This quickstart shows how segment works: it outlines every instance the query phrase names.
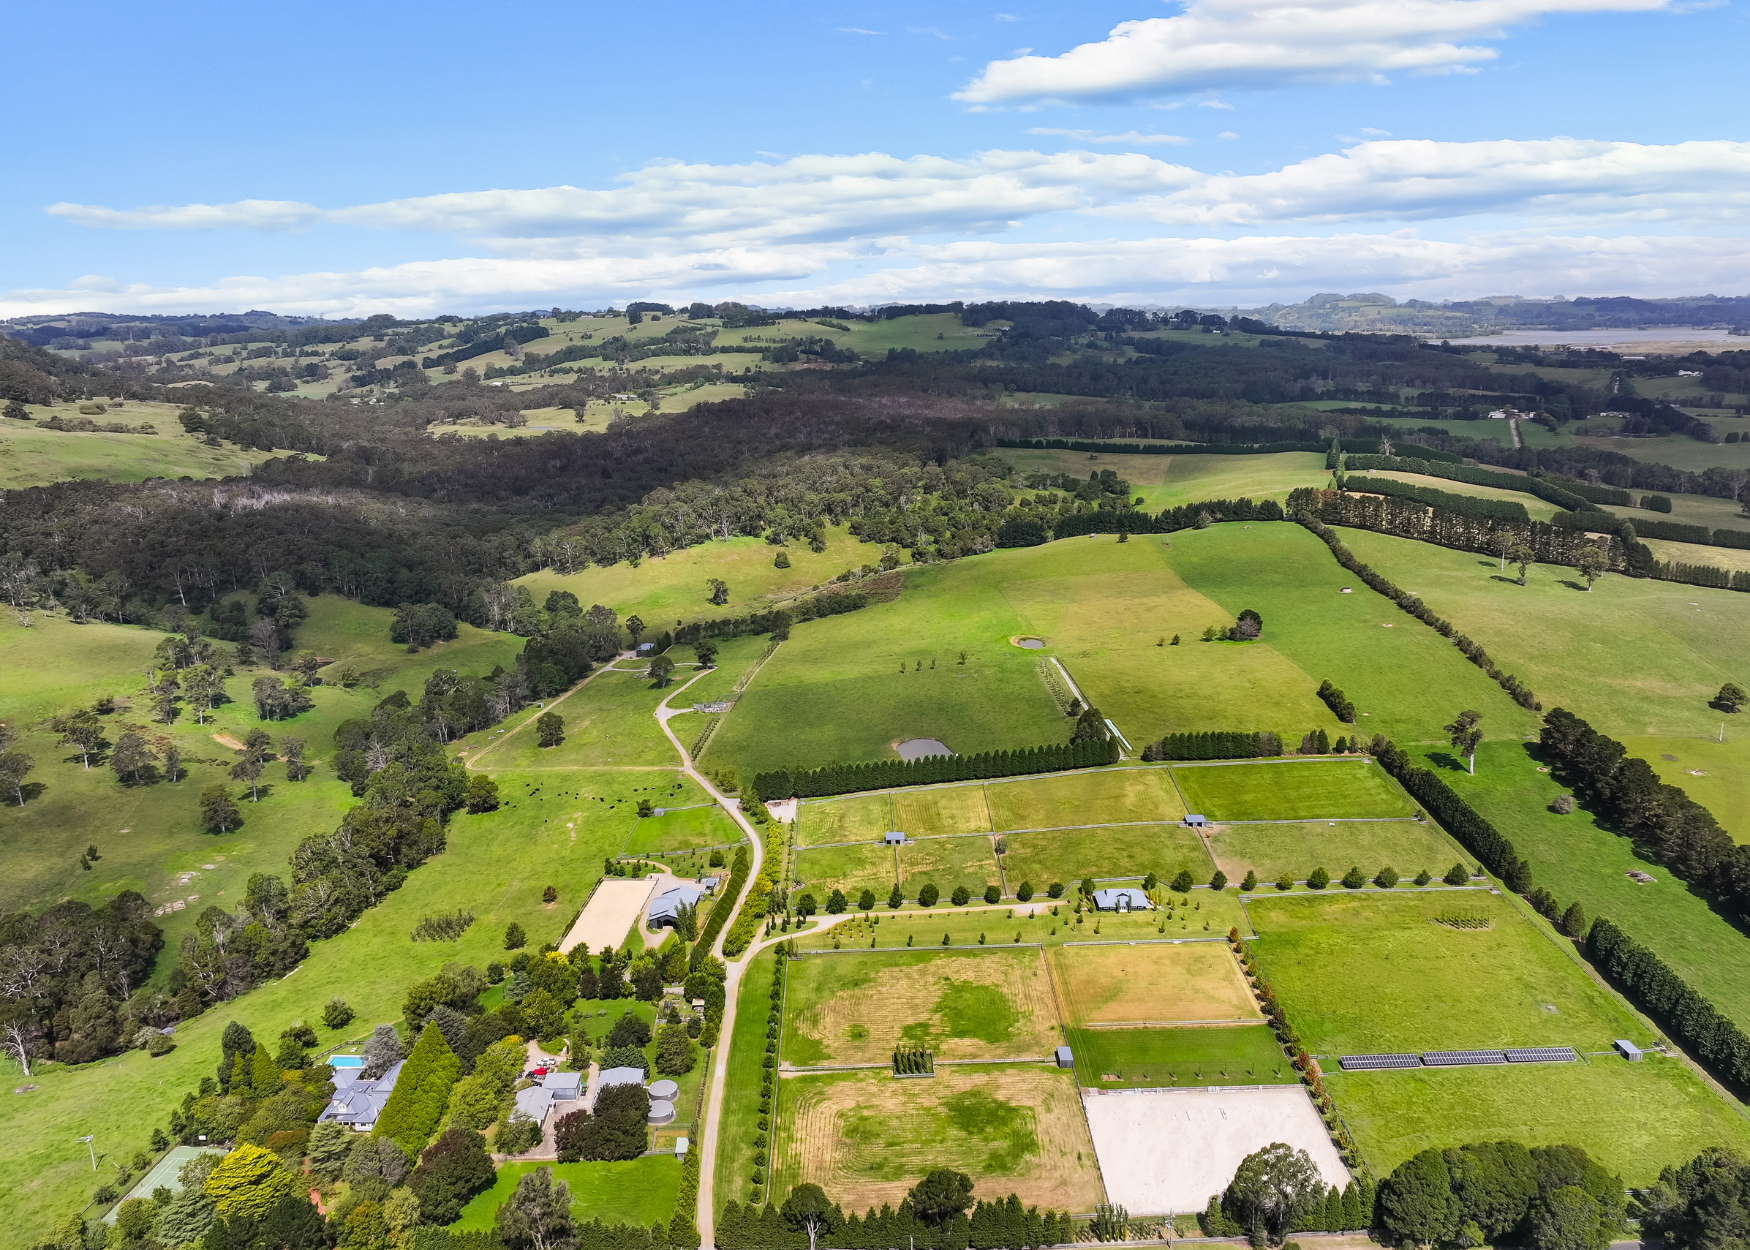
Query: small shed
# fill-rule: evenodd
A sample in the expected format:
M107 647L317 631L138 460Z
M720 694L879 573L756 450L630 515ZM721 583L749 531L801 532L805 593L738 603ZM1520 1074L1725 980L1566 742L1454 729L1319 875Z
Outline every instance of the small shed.
M654 643L647 642L638 644L636 651L636 655L640 658L646 658L655 654L656 648Z
M515 1098L515 1109L527 1115L538 1125L543 1125L554 1101L552 1090L539 1086L535 1086L518 1091Z
M901 831L888 831L884 833L884 843L888 845L902 845L905 841L905 834Z
M1637 1062L1643 1058L1643 1051L1630 1041L1623 1039L1618 1039L1613 1042L1614 1049L1628 1061Z
M1061 1069L1068 1069L1073 1067L1073 1055L1070 1046L1058 1046L1055 1050L1055 1056L1056 1066Z
M688 1153L690 1146L689 1138L685 1136L681 1136L676 1139L675 1150L677 1157L683 1157Z
M708 894L714 894L721 882L721 876L713 874L699 877L696 883Z
M1134 888L1109 889L1095 890L1093 897L1096 909L1103 911L1127 912L1148 910L1151 906L1144 891Z
M1185 816L1184 821L1185 827L1196 828L1205 828L1208 822L1204 814L1192 813Z

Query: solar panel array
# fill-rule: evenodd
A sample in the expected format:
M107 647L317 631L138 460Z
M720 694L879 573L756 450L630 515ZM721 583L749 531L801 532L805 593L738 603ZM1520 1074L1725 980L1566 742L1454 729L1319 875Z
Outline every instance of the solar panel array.
M1374 1054L1341 1056L1339 1060L1340 1068L1346 1071L1363 1070L1383 1070L1416 1068L1421 1066L1421 1058L1415 1054Z
M1435 1067L1493 1065L1503 1064L1507 1062L1504 1052L1499 1050L1465 1050L1459 1051L1424 1052L1421 1057L1425 1066Z
M1516 1063L1578 1062L1578 1055L1572 1047L1545 1047L1539 1048L1510 1049L1505 1052L1508 1063Z

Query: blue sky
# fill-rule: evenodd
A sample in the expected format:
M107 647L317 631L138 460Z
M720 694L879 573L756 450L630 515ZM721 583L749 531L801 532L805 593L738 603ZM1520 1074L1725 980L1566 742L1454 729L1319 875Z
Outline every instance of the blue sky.
M1745 134L1744 12L1705 0L1101 0L1071 6L916 4L487 6L437 3L276 7L112 5L12 10L8 42L29 50L0 80L9 125L1 190L0 316L76 309L421 314L619 303L636 298L848 303L1023 296L1160 304L1297 301L1317 291L1379 290L1403 298L1750 291L1750 145Z

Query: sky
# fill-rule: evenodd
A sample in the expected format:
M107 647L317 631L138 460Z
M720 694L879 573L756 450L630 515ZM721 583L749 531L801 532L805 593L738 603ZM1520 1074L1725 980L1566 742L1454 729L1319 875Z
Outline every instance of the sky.
M425 315L733 298L773 307L1034 297L1159 306L1293 303L1319 292L1377 291L1400 299L1750 293L1750 140L1743 58L1750 30L1742 0L1095 0L1049 6L927 3L481 5L442 3L142 6L94 0L76 9L21 5L6 18L13 57L0 81L7 126L0 155L0 317L70 311Z

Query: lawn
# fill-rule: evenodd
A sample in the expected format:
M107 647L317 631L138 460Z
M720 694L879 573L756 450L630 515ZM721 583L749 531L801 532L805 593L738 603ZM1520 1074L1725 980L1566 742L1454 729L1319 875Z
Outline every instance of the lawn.
M1253 994L1225 942L1174 944L1056 946L1048 953L1067 1021L1073 1025L1128 1025L1254 1021L1261 1017Z
M927 1048L940 1060L1049 1057L1061 1036L1050 978L1038 947L998 948L823 954L792 961L789 968L781 1059L786 1066L811 1067L826 1065L887 1065L895 1048Z
M744 840L740 827L715 803L666 810L663 815L640 818L631 832L621 854L642 855L695 848L730 847Z
M1700 1081L1681 1061L1653 1055L1636 1064L1599 1056L1586 1063L1344 1074L1327 1065L1323 1080L1376 1177L1385 1175L1408 1157L1430 1147L1449 1148L1473 1141L1513 1140L1529 1145L1578 1144L1634 1188L1652 1184L1662 1167L1683 1165L1707 1147L1722 1146L1750 1153L1750 1125L1739 1110Z
M1261 1024L1239 1026L1120 1029L1073 1028L1068 1032L1078 1079L1084 1087L1106 1089L1217 1085L1228 1086L1292 1084L1299 1078L1268 1025Z
M1483 728L1490 736L1517 737L1536 731L1536 716L1520 708L1437 632L1412 619L1339 566L1321 541L1296 524L1222 525L1173 535L1169 561L1185 582L1221 605L1229 623L1246 606L1260 612L1264 625L1262 641L1305 675L1305 693L1320 715L1304 714L1298 687L1287 682L1257 692L1249 703L1235 707L1220 685L1180 691L1183 700L1210 704L1227 715L1214 723L1169 727L1238 729L1273 728L1298 736L1314 726L1324 726L1333 739L1340 733L1385 734L1400 742L1445 740L1442 727L1462 708L1483 710ZM1443 605L1430 596L1429 605L1487 646L1504 668L1515 669L1522 657L1484 637L1463 605ZM1359 711L1356 726L1339 725L1313 696L1320 681L1328 679L1344 691ZM1193 634L1185 634L1192 654L1248 652L1261 644L1189 644ZM1401 586L1420 592L1429 589L1427 581L1401 568L1380 568ZM1416 555L1459 556L1424 544L1394 539ZM1370 536L1344 531L1361 560L1371 559L1358 540Z
M681 1177L681 1167L677 1156L661 1153L623 1162L533 1163L510 1163L499 1167L494 1186L471 1199L452 1229L459 1231L494 1228L496 1210L512 1195L522 1174L549 1167L555 1180L566 1182L571 1192L571 1216L578 1221L599 1220L606 1224L627 1223L644 1229L657 1222L666 1225L673 1216Z
M1327 485L1329 477L1323 454L1298 452L1251 456L1202 455L1128 455L1100 452L1096 463L1085 452L1006 449L995 453L1015 466L1019 482L1032 473L1062 473L1081 480L1091 471L1110 470L1131 483L1134 495L1143 497L1143 510L1154 512L1191 502L1242 497L1283 500L1295 487Z
M1419 894L1380 891L1254 899L1249 908L1262 936L1253 948L1264 971L1310 1051L1329 1061L1344 1053L1548 1046L1571 1046L1582 1052L1608 1050L1615 1038L1626 1038L1645 1048L1655 1040L1646 1028L1590 977L1573 952L1525 918L1508 898L1480 891ZM1460 929L1437 923L1437 917L1451 914L1488 917L1491 928Z
M1628 838L1599 827L1583 808L1563 817L1548 810L1549 803L1565 789L1538 770L1542 756L1529 744L1485 744L1479 752L1475 778L1452 764L1446 752L1430 752L1426 763L1513 843L1517 852L1531 863L1534 883L1551 890L1562 907L1579 900L1589 916L1606 916L1654 952L1742 1027L1750 1028L1750 941L1702 897L1661 867L1638 858ZM1648 871L1656 880L1652 885L1637 884L1626 875L1629 871ZM1679 759L1690 744L1674 742Z
M1456 861L1471 867L1472 859L1434 824L1411 821L1372 822L1346 821L1334 824L1322 822L1224 826L1217 829L1208 844L1221 868L1233 882L1242 880L1247 871L1254 871L1262 882L1273 882L1286 873L1301 881L1320 865L1334 878L1340 878L1352 864L1371 876L1381 867L1392 866L1406 879L1425 868L1438 879Z
M1071 773L995 783L986 786L995 827L998 831L1067 828L1090 825L1174 821L1186 813L1169 769L1161 768L1137 768Z
M1586 594L1571 569L1533 565L1526 587L1500 578L1496 559L1360 530L1343 530L1343 538L1361 560L1423 598L1427 605L1485 647L1500 665L1532 686L1545 707L1565 706L1611 736L1703 737L1715 734L1722 718L1706 704L1727 680L1750 688L1750 617L1738 592L1606 575ZM1494 737L1510 738L1536 734L1538 721L1494 692L1461 704L1444 698L1436 704L1443 720L1447 708L1471 707L1484 711L1483 727ZM1373 706L1358 683L1352 686L1333 676L1363 710ZM1400 628L1438 637L1399 614ZM1406 682L1422 676L1411 669Z
M891 796L884 792L877 794L853 795L835 799L807 800L800 804L796 828L798 845L805 847L848 842L879 841L885 831L894 829Z
M1349 759L1180 767L1173 772L1190 808L1215 822L1411 816L1415 806L1377 765L1366 759Z
M407 882L340 936L314 944L298 971L178 1026L175 1052L154 1060L138 1049L85 1068L47 1066L31 1075L38 1089L0 1104L0 1181L17 1235L29 1244L48 1236L94 1187L89 1161L72 1127L97 1135L100 1168L130 1157L211 1069L226 1022L240 1020L259 1037L272 1038L296 1020L311 1020L315 1005L342 995L358 1014L352 1025L337 1033L317 1026L323 1046L367 1036L375 1023L398 1020L406 986L455 959L481 966L502 955L502 934L511 920L524 925L532 945L556 940L601 873L602 859L622 843L631 821L629 812L587 811L576 822L575 837L543 818L542 803L513 796L541 779L501 773L498 780L513 797L496 813L452 818L445 851L409 875ZM471 909L477 918L457 942L410 942L407 934L422 916ZM579 774L576 780L585 789L612 792L628 774ZM558 901L544 905L542 889L553 884ZM160 966L174 963L168 952Z
M1253 931L1233 888L1219 894L1198 888L1188 896L1174 896L1174 909L1124 914L1083 912L1078 924L1072 901L1055 902L1041 895L1030 904L974 905L958 909L944 902L926 910L911 903L892 913L881 903L870 916L820 932L803 932L794 939L799 949L833 949L835 941L847 949L869 947L872 938L878 948L941 946L945 935L951 946L979 946L981 937L990 945L1037 943L1052 947L1071 942L1115 942L1197 940L1219 941L1233 927L1248 935Z
M990 810L983 785L972 785L892 792L893 829L904 832L911 839L991 831Z
M772 1181L773 1192L784 1194L796 1183L814 1182L849 1210L898 1202L930 1169L947 1166L975 1177L975 1196L991 1201L1015 1191L1024 1205L1086 1213L1105 1197L1072 1073L1041 1065L938 1067L934 1078L895 1081L887 1072L794 1076L779 1081L780 1107Z
M1052 882L1076 883L1084 879L1142 878L1151 873L1169 882L1184 868L1200 883L1208 881L1214 869L1195 832L1178 825L1129 825L1116 827L1004 834L1009 849L1002 862L1011 895L1025 882L1030 882L1041 895Z
M976 898L981 898L987 886L1001 883L1002 877L995 858L991 836L976 836L934 838L905 844L899 848L900 882L907 896L915 899L922 886L928 883L936 884L945 903L955 887L965 885Z
M714 1196L719 1205L731 1200L746 1201L750 1197L749 1181L754 1165L765 1165L767 1151L759 1124L763 1041L768 1028L769 998L777 957L768 950L751 957L741 981L723 1088L713 1185Z
M507 720L506 731L469 759L471 769L564 770L601 767L672 767L680 762L653 715L656 707L672 690L658 690L642 673L603 669L548 708L564 718L564 739L558 746L542 747L531 721Z
M817 902L824 905L832 888L843 889L854 906L861 889L874 889L879 903L884 906L896 878L895 854L893 848L877 843L803 849L797 854L794 875L799 890L805 889L815 894Z
M290 455L290 451L262 452L232 444L213 448L183 430L175 417L181 405L135 401L115 411L87 418L99 423L152 424L157 434L84 433L49 429L34 422L0 418L0 489L23 489L72 479L133 482L154 479L247 477L255 466L272 457ZM78 419L78 402L55 405L25 405L39 422L56 415Z

